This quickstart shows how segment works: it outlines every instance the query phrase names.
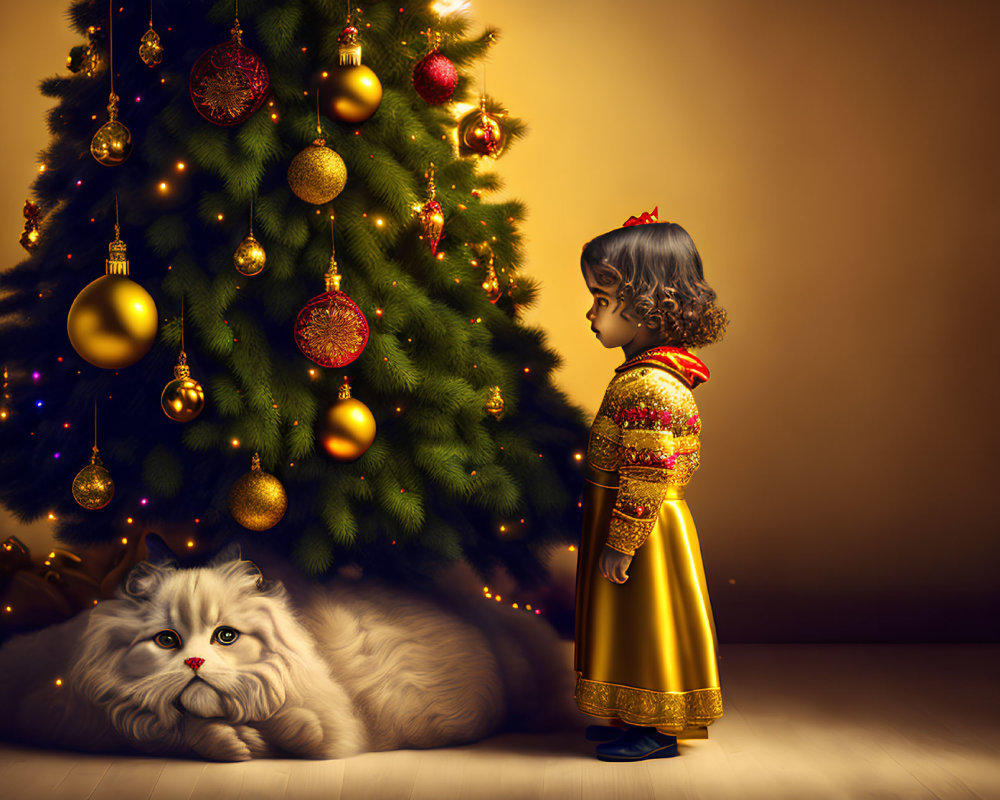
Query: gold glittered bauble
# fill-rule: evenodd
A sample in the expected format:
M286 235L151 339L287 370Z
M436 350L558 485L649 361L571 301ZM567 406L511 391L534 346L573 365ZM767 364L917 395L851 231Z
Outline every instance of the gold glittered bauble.
M329 455L340 461L353 461L365 453L373 442L376 434L376 424L372 413L364 403L350 396L350 386L345 383L340 390L338 401L330 407L320 420L317 429L317 439Z
M107 274L89 283L77 296L70 309L67 320L67 330L71 344L79 355L93 365L106 369L120 369L134 364L149 352L156 339L158 323L156 306L150 294L140 285L125 275Z
M325 146L325 139L316 139L292 159L287 172L287 179L290 187L300 199L313 204L320 205L330 201L340 194L346 184L347 176L346 166L340 155L330 148Z
M354 124L366 121L375 113L381 102L383 91L379 78L373 70L364 64L335 66L324 75L322 96L331 98L328 105L331 116L342 122Z
M230 510L234 518L241 526L254 531L263 531L272 528L283 518L288 504L285 488L277 477L261 470L259 462L259 455L254 453L251 470L236 481L229 494L228 502Z
M161 395L161 406L164 412L170 419L180 422L188 422L197 417L203 409L205 404L205 395L202 386L195 380L190 377L190 369L186 362L186 354L182 351L179 363L174 367L175 378L166 385Z
M105 166L116 166L126 162L132 150L132 137L128 128L116 119L110 119L97 131L92 139L90 149L92 155L99 163Z
M233 259L236 270L246 276L254 276L263 271L266 265L266 254L260 243L251 232L240 244L236 250Z
M88 510L98 510L108 505L114 494L114 482L109 472L103 465L98 455L97 447L95 445L91 459L91 463L86 466L75 476L72 486L72 493L74 498L79 505Z

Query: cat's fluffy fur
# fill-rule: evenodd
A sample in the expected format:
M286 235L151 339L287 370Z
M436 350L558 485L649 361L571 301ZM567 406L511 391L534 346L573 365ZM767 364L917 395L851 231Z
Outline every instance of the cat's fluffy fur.
M286 755L332 759L370 750L449 745L479 739L509 725L534 728L563 724L572 717L572 673L564 667L556 636L544 623L519 612L470 604L459 610L426 596L365 581L340 581L308 595L295 609L281 582L265 582L255 564L238 558L195 570L140 563L115 597L65 623L10 640L0 651L0 732L19 741L89 750L132 750L230 760ZM175 631L180 646L166 650L152 638L165 629ZM237 629L239 638L226 646L213 636L221 625ZM196 671L185 661L192 658L205 660Z

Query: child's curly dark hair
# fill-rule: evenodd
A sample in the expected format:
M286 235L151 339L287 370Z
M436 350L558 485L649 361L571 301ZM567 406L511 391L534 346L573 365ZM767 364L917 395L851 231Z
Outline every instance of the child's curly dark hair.
M699 347L721 341L728 323L726 310L716 304L716 294L704 278L701 258L690 235L677 223L662 222L633 225L615 229L594 238L585 245L581 257L581 268L590 268L598 285L616 288L617 308L624 304L629 315L645 325L662 330L670 346Z

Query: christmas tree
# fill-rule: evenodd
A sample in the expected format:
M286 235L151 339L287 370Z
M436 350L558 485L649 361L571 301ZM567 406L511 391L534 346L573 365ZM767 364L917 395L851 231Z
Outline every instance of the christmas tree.
M69 10L73 26L90 40L69 55L71 73L43 81L42 92L57 99L33 192L41 214L30 257L5 274L0 289L0 345L5 373L0 425L0 500L22 520L50 514L67 544L107 542L146 530L179 534L200 551L212 550L248 526L316 576L349 562L386 575L424 574L463 557L484 573L501 564L523 582L541 576L547 547L576 537L584 420L550 381L559 358L517 316L537 290L519 271L521 204L489 200L501 186L492 161L525 130L482 90L476 64L497 38L494 29L473 37L463 15L440 15L427 3L349 5L331 0L241 1L110 4L83 0Z

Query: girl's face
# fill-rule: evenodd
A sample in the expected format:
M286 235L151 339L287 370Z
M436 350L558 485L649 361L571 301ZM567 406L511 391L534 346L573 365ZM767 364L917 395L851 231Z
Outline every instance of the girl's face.
M584 265L583 274L588 288L595 299L586 316L599 341L607 348L623 347L627 351L644 329L638 326L637 320L627 319L624 314L626 310L624 304L618 302L615 296L616 286L603 286L598 284L589 265Z

